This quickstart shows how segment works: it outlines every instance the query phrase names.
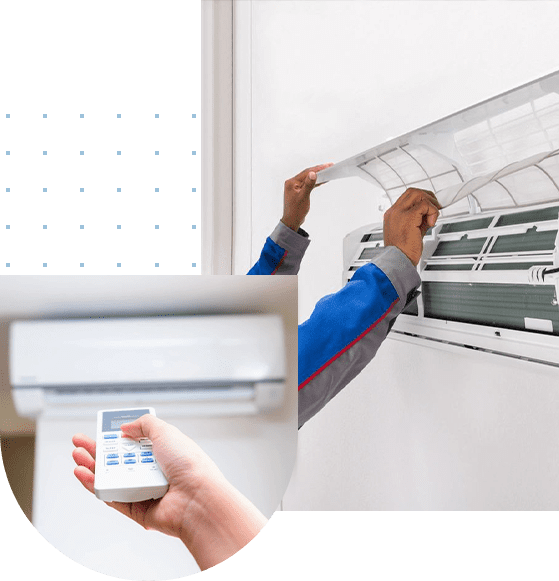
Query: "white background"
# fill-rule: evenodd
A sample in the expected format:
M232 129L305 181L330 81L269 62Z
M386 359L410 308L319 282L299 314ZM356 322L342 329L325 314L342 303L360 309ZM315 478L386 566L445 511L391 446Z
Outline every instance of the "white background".
M559 19L559 3L386 2L253 2L251 11L252 73L252 261L281 214L283 181L312 164L341 160L457 111L559 69L559 43L554 24ZM490 509L557 509L559 505L559 462L556 444L559 440L559 374L557 369L464 351L454 353L388 339L368 368L300 431L297 465L284 500L284 510ZM329 183L313 191L310 214L304 225L312 240L299 273L299 321L307 320L318 299L342 287L342 241L347 232L382 219L378 208L381 191L355 177Z

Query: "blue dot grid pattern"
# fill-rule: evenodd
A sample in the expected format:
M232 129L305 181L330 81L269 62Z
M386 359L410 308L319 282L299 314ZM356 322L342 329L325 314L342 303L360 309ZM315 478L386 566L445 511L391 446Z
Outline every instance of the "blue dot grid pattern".
M194 114L196 113L192 114L192 118L196 118L196 114Z
M78 263L80 268L85 268L85 262L79 262L78 258ZM58 196L59 194L58 189L55 184L54 196ZM85 156L85 150L79 150L79 156ZM79 187L79 193L85 193L85 187ZM84 230L86 225L78 223L80 230ZM7 268L8 267L13 266L14 262L5 262ZM85 118L85 113L80 113L78 118L83 119ZM48 150L43 150L41 155L46 156L48 155ZM43 187L42 189L43 193L48 193L48 187ZM154 192L159 193L160 191L160 187L154 187ZM159 269L160 262L151 262ZM5 189L6 193L10 193L12 188L6 187ZM48 229L47 224L43 224L41 229L46 230ZM43 268L47 268L48 263L46 261L42 263ZM11 114L6 112L6 119L11 119ZM155 230L160 230L160 225L156 224L154 227ZM155 118L159 120L160 114L155 112ZM122 262L116 263L118 268L122 268ZM117 190L118 194L122 192L122 187L118 187ZM122 225L118 223L117 230L122 230ZM48 119L48 115L46 113L42 114L44 119ZM10 150L6 150L6 155L11 155L12 151ZM192 149L192 154L193 156L197 155L197 151ZM192 262L192 268L196 268L197 264L196 262ZM116 155L122 155L122 150L118 150ZM155 155L160 155L160 150L155 150ZM121 119L122 114L118 112L117 118ZM10 230L11 226L6 224L6 230ZM197 188L192 188L192 193L196 193ZM58 121L57 115L55 115L55 125ZM196 118L196 113L192 114L192 119ZM196 231L196 225L192 225L192 229ZM130 236L130 228L126 235L126 236ZM57 159L57 152L55 152L54 159ZM56 225L55 224L54 234L57 230ZM53 127L50 122L48 127ZM94 191L93 195L96 195L97 192ZM158 240L162 239L158 235ZM170 195L168 191L166 195ZM126 198L118 198L123 200ZM85 124L84 127L88 127ZM17 151L16 153L16 159L17 157ZM85 237L83 240L87 240ZM17 264L16 266L16 272L17 270ZM17 197L13 199L17 199Z
M121 267L121 263L117 263L117 267L121 268L119 267Z

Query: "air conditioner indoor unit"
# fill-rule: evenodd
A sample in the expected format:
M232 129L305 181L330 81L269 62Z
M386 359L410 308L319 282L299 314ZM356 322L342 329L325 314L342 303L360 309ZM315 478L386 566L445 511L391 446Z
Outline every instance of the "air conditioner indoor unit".
M19 416L35 418L41 415L60 417L87 415L101 408L146 405L157 407L158 413L169 415L232 415L255 414L279 407L283 400L285 376L285 355L282 319L274 315L218 315L212 316L185 316L26 321L13 322L10 329L10 376L14 403Z
M444 208L435 227L427 233L422 257L418 269L422 280L420 297L396 320L391 337L448 349L469 348L559 367L559 258L558 254L559 204L559 73L554 73L350 158L319 173L318 183L343 177L358 176L375 185L389 203L393 203L409 186L433 190ZM351 279L357 269L383 250L382 224L365 225L347 235L344 241L344 283Z

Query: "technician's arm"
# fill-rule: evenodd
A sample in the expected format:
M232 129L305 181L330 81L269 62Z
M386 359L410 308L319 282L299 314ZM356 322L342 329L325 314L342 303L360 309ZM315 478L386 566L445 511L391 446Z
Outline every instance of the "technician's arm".
M414 298L420 279L415 267L421 257L423 237L428 228L435 224L440 206L432 193L410 188L401 197L385 214L384 234L386 249L374 262L361 267L342 290L320 300L309 319L299 327L299 423L300 427L321 409L355 377L359 374L375 355L395 319L409 301Z
M310 209L310 195L315 186L317 172L334 164L329 163L308 168L293 178L286 180L284 190L284 211L283 216L271 235L267 238L259 259L247 274L252 275L296 275L305 252L310 242L308 235L301 227Z

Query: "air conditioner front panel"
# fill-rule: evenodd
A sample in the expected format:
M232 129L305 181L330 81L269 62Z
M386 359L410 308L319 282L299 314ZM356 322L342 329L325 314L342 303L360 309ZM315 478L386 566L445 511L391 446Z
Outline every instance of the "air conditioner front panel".
M285 363L282 322L279 317L268 315L245 315L241 316L215 316L123 318L97 320L21 321L10 325L10 378L13 386L112 386L136 384L225 383L282 379L285 374Z

